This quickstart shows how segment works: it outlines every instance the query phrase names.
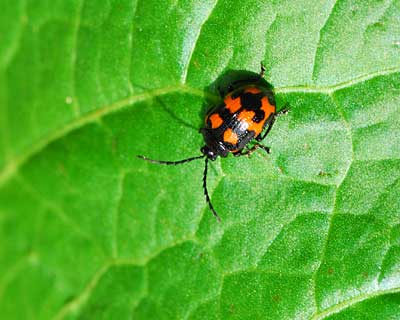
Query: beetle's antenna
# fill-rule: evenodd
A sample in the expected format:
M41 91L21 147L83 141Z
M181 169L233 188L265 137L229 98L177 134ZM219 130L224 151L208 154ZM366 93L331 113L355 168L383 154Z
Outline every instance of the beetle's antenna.
M185 159L177 161L170 161L154 160L141 155L136 156L141 159L145 160L149 162L157 164L172 165L176 165L181 164L195 160L200 159L205 157L205 155L198 156Z
M206 156L205 161L205 167L203 177L203 185L204 193L205 197L210 209L215 217L218 221L219 222L221 222L221 220L219 216L215 210L212 204L208 193L206 181L207 176L208 164L208 159Z

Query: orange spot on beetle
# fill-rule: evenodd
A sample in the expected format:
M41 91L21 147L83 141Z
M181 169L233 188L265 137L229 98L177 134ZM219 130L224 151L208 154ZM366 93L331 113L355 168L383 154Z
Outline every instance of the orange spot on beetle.
M229 128L224 132L223 138L225 143L226 142L231 143L231 144L236 145L238 141L238 137L236 133L231 130L233 129Z
M237 118L240 122L244 122L248 124L250 126L252 124L254 116L255 116L255 112L253 111L243 110L245 111L240 112Z
M229 94L224 100L226 107L231 113L235 113L237 111L241 108L241 102L240 97L238 97L234 99L232 98L232 94Z
M263 119L267 120L272 113L273 115L276 111L276 109L275 105L270 104L270 103L267 97L265 96L264 96L261 101L262 103L261 109L265 112L265 118Z
M211 121L211 126L213 129L217 128L223 124L223 120L218 113L215 113L210 116L209 117L210 123Z
M237 119L241 122L247 124L247 130L249 131L253 131L255 132L255 136L257 136L261 133L265 121L264 120L258 123L253 121L254 115L255 117L255 113L254 111L250 111L244 110L246 111L243 111L239 114Z
M270 104L268 99L266 96L261 99L262 104L261 106L261 110L263 110L265 114L264 119L261 120L263 121L257 122L253 121L254 115L255 117L255 112L253 111L245 110L239 113L238 118L237 118L240 122L248 124L247 125L247 129L248 131L252 131L255 133L255 137L257 137L263 131L266 120L270 117L271 114L274 114L276 109L274 105Z

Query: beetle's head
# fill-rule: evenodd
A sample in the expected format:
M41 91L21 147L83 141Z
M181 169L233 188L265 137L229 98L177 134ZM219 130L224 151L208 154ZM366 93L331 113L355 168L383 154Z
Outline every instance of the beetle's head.
M200 151L201 151L202 155L203 154L209 159L213 161L218 157L218 155L215 151L211 150L207 145L203 147L202 147Z

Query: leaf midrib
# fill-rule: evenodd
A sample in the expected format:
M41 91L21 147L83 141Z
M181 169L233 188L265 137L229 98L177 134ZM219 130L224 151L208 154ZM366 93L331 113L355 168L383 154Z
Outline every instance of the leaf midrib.
M186 93L190 93L199 96L204 96L205 94L202 90L194 88L184 84L178 84L169 86L134 95L125 98L85 114L81 118L76 118L62 126L57 130L51 132L44 136L33 144L23 152L17 156L8 160L4 166L0 173L0 188L10 180L23 164L24 164L33 156L38 153L51 143L73 131L88 124L96 121L100 119L104 116L123 109L135 103L170 93L180 91ZM331 94L339 90L364 82L377 77L389 75L400 72L400 68L391 68L371 73L343 82L334 85L326 86L313 86L309 85L303 86L292 86L275 88L275 93L296 93L294 92Z
M372 291L374 292L365 293L355 296L347 300L345 300L330 307L321 311L321 312L314 314L309 320L319 320L324 319L330 316L355 305L366 300L389 294L400 293L400 287L395 287L393 288L380 290Z
M0 188L18 171L18 169L33 156L38 153L51 143L73 131L88 124L99 120L104 116L123 109L135 103L148 99L177 91L189 92L199 95L200 91L193 89L189 89L186 87L179 85L175 85L153 90L128 97L93 111L85 114L81 118L76 118L62 126L57 130L51 132L43 137L19 155L7 162L0 174Z

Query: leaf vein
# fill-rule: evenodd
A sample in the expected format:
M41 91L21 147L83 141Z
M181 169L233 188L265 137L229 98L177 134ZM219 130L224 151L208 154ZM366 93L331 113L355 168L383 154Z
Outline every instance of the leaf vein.
M119 214L124 192L123 193L123 188L126 175L125 171L121 171L117 182L117 191L115 208L114 213L113 238L114 237L112 248L113 253L113 257L116 258L118 257L118 232L119 218Z
M381 76L388 76L393 74L400 73L400 67L394 67L392 68L384 69L379 71L368 73L339 83L325 86L311 85L305 85L282 87L278 87L274 88L275 93L292 93L296 92L307 93L320 93L331 94L342 89L356 85Z
M333 4L329 13L327 16L327 17L323 24L318 33L318 39L313 60L313 67L311 77L312 80L315 81L316 75L316 62L320 52L321 36L322 33L328 22L330 17L336 6L338 2L337 0L333 0Z
M183 69L183 72L181 77L181 81L184 85L186 83L188 70L189 70L191 60L201 34L203 26L204 26L211 16L219 0L215 0L214 4L210 9L209 13L202 22L198 29L198 31L193 43L191 50L190 50L186 64Z
M76 94L76 86L77 82L76 73L76 65L78 49L78 41L79 33L81 25L81 19L85 0L82 0L78 6L78 8L74 26L73 37L73 46L71 63L72 73L72 105L75 116L79 116L81 114L81 110L78 98Z
M331 231L333 219L334 219L337 200L338 192L349 171L351 166L354 161L354 150L351 127L348 122L347 122L339 105L332 95L330 95L332 101L336 107L338 112L343 120L345 126L348 130L349 135L351 142L351 160L343 175L343 177L340 182L339 182L333 195L334 199L331 213L329 217L328 223L328 227L326 237L321 253L320 262L318 267L314 273L312 277L313 281L315 304L318 311L318 305L316 299L316 293L315 289L317 285L317 276L325 258L327 248Z
M367 293L361 294L350 299L342 301L342 302L335 305L320 312L315 314L311 319L314 320L320 320L328 317L333 314L335 314L343 310L351 307L356 304L364 301L370 299L380 296L389 294L398 293L400 292L400 287L394 287L394 288L379 290Z

